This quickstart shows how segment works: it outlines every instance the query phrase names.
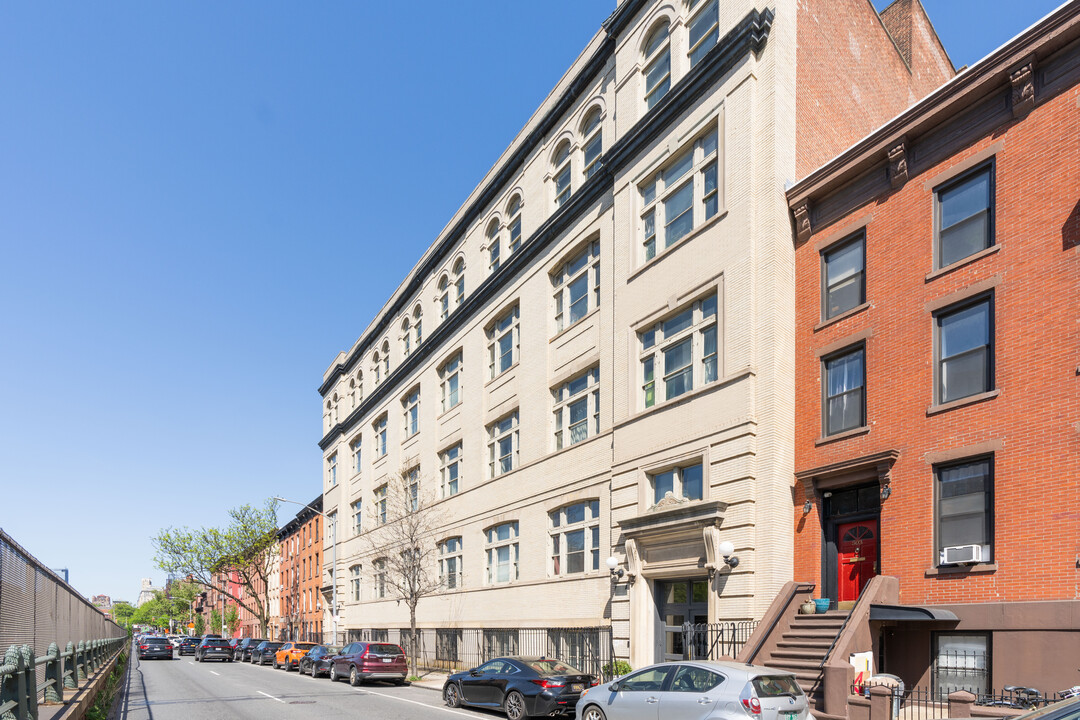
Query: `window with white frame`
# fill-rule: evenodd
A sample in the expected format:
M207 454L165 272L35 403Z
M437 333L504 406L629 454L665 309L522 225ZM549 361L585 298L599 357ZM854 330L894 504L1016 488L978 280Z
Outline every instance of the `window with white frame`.
M372 357L373 369L373 375L374 385L378 386L382 377L382 363L379 351L375 351Z
M700 0L689 0L688 9L690 13L688 42L690 63L691 67L697 64L719 40L719 25L718 0L708 0L704 3Z
M518 466L518 413L516 410L488 427L489 443L489 476L493 478L510 472Z
M655 403L673 399L697 387L713 382L718 379L717 295L713 294L692 303L673 315L639 331L642 403L645 408L652 407Z
M652 492L652 505L657 504L670 494L676 499L699 500L703 499L703 465L700 461L694 464L675 467L649 475Z
M564 140L558 147L553 157L553 168L552 175L554 186L554 202L556 208L561 207L571 195L571 145L569 140Z
M573 325L599 306L600 298L600 240L594 240L559 268L551 278L555 290L554 301L556 332Z
M375 454L377 459L387 456L387 413L383 413L373 424L375 436Z
M383 557L374 561L374 591L375 597L381 599L386 597L387 578L386 577L386 561Z
M402 403L404 415L404 436L407 440L419 432L419 412L420 390L419 385L402 398Z
M351 408L355 409L363 397L362 376L362 372L358 370L356 377L352 378L350 381Z
M350 448L354 473L359 474L362 469L362 435L358 435L350 442Z
M489 272L493 273L499 269L500 265L500 225L498 219L493 219L489 225L486 235L488 246L489 268Z
M645 101L647 110L653 108L659 100L667 94L671 86L671 71L669 29L666 23L653 29L645 45L644 52Z
M337 453L332 454L327 461L328 471L327 469L328 477L328 482L331 487L337 484Z
M382 347L382 356L383 354L382 363L383 363L382 368L384 376L389 378L390 372L390 350L389 341L384 341Z
M420 483L420 466L415 466L407 471L406 475L409 507L413 513L419 509Z
M493 584L509 582L518 579L518 525L516 521L503 524L490 528L486 532L487 580L488 584Z
M361 565L357 564L350 567L350 596L352 601L357 602L361 601Z
M562 384L553 390L554 405L554 442L556 450L573 445L599 433L600 392L599 385L599 367L590 370Z
M422 329L422 308L420 304L417 304L413 311L413 323L414 341L417 348L421 343L423 338Z
M453 271L455 279L455 305L459 305L464 301L465 293L465 281L464 276L465 264L463 258L459 258L454 265Z
M459 442L440 453L441 467L441 489L442 497L449 497L458 493L461 467L462 443Z
M443 275L438 284L438 301L440 312L440 319L444 320L448 317L449 311L449 300L450 296L449 285L449 276Z
M489 353L489 378L493 379L510 368L516 362L519 339L519 306L515 305L496 320L490 327L487 333L489 341L488 349Z
M362 497L351 504L354 535L359 535L362 531Z
M442 411L446 412L459 404L461 400L461 390L460 386L461 378L463 353L459 350L453 357L439 368L439 373L441 380L442 402Z
M694 228L715 216L719 210L720 195L718 157L717 132L715 126L638 187L642 201L641 224L643 255L645 261L652 259L661 250L672 246L691 232Z
M408 357L412 350L412 344L411 321L409 317L405 317L402 323L401 330L401 340L403 355L403 357Z
M509 252L512 254L518 250L522 241L521 213L522 205L520 196L515 195L511 200L507 208L508 221L508 225L510 233L509 242Z
M438 547L439 557L439 571L440 581L446 589L455 589L462 586L462 537L453 537L441 542Z
M375 510L376 518L379 524L385 524L387 521L387 494L388 488L387 484L383 484L374 490L375 504Z
M593 175L600 167L599 160L603 150L602 125L601 121L602 115L600 108L593 108L586 116L582 126L583 148L583 175L587 179Z
M336 526L337 510L326 513L327 518L326 527L327 536L326 541L327 544L334 544L336 541Z
M592 500L571 504L549 513L550 523L551 572L555 575L564 575L582 573L587 570L598 571L600 567L600 545L599 500Z

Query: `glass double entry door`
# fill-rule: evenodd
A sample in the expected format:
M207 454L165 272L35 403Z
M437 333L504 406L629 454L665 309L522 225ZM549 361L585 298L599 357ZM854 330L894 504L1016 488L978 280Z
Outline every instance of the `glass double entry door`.
M664 652L662 660L667 661L690 659L690 649L694 649L694 656L698 658L706 657L707 634L702 627L702 632L691 632L688 638L684 628L684 624L704 625L708 623L708 580L704 578L693 578L684 580L656 581L656 595L660 619L664 625Z

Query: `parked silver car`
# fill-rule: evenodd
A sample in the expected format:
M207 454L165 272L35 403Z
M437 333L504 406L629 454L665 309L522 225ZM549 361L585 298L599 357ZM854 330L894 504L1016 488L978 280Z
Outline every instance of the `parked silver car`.
M792 673L760 666L718 661L682 661L657 664L633 672L612 682L586 689L576 704L576 716L582 720L640 720L657 717L670 720L809 720L809 703Z

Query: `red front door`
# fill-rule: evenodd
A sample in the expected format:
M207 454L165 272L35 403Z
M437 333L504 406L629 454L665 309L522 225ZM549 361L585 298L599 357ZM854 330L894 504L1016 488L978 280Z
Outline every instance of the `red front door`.
M862 589L870 579L877 574L878 554L877 521L863 521L839 525L838 602L856 601Z

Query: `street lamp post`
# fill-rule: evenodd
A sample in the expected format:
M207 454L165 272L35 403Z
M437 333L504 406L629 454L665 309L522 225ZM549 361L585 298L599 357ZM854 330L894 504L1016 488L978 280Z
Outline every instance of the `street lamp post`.
M332 523L327 514L312 507L308 504L286 499L279 496L273 496L274 500L298 505L310 509L323 517L325 523L329 524L332 535L332 571L331 612L334 643L337 644L338 632L337 589L337 552L336 513Z

